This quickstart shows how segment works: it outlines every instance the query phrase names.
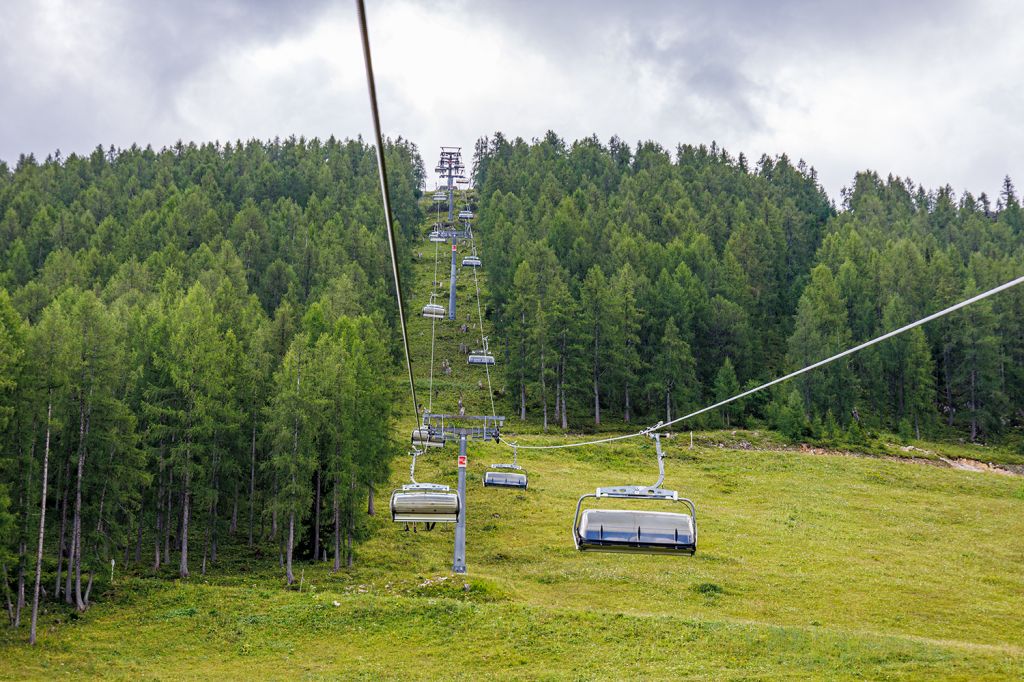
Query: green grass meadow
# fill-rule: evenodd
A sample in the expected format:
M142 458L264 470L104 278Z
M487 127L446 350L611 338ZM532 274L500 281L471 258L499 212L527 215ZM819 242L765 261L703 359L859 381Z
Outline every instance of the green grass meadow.
M579 553L572 546L570 527L577 496L600 485L651 481L657 474L651 444L632 441L619 446L552 452L520 458L531 474L526 492L482 488L480 481L487 464L508 452L492 444L471 446L468 494L468 578L451 576L453 529L439 526L434 532L405 532L382 512L372 519L373 537L360 547L356 567L335 575L323 564L302 566L303 590L286 590L275 559L256 558L243 546L228 549L225 563L206 576L185 582L137 575L120 577L101 602L79 617L54 607L44 616L39 646L30 649L20 633L4 632L0 676L14 679L43 677L333 679L616 679L628 678L1012 679L1024 676L1024 485L1021 478L869 458L688 447L687 439L666 440L668 482L698 503L699 549L694 558ZM422 459L419 479L455 484L454 449L447 448ZM404 478L397 466L393 486Z

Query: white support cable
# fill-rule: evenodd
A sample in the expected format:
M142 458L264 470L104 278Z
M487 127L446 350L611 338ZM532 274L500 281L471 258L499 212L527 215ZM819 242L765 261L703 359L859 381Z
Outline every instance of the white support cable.
M474 280L475 284L481 342L482 349L486 352L490 350L486 346L483 333L483 325L480 290L477 274L477 268L473 267ZM496 411L489 372L489 365L485 364L484 367L487 380L488 393L492 409L492 416L496 416ZM471 239L471 252L475 257L477 254L477 248L475 243L475 239Z
M993 288L908 324L829 357L748 390L665 423L661 422L640 432L627 434L596 440L555 445L537 446L524 445L502 439L505 444L515 448L537 450L545 450L596 445L643 436L723 406L778 384L852 354L917 327L937 319L1003 291L1024 283L1024 275Z
M435 332L436 318L431 317L431 345L430 368L428 391L428 413L432 412L433 383L434 371L435 347ZM432 287L431 303L434 303L436 295L437 269L439 254L439 244L435 241L435 272Z
M436 318L431 318L431 348L430 371L430 377L428 387L429 394L428 397L428 413L432 413L433 380L434 370L435 344L435 332Z

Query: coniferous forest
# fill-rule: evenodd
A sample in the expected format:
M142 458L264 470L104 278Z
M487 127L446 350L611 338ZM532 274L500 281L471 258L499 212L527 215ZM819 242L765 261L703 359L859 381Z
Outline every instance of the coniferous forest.
M781 156L752 162L715 146L680 146L672 152L650 142L633 149L614 137L607 146L592 137L568 145L553 133L530 144L498 135L476 144L474 181L482 196L479 228L492 245L488 267L497 337L504 345L511 411L556 426L619 420L668 420L826 357L1021 275L1024 265L1024 213L1009 177L997 198L956 193L949 186L928 190L898 178L860 172L835 207L818 183L814 169ZM736 426L762 420L794 439L881 430L912 436L955 437L976 442L1008 436L1024 419L1024 291L1013 290L784 385L774 395L756 396L701 422L706 426Z
M89 156L22 157L13 169L0 165L0 230L5 262L0 293L0 548L5 602L13 622L31 602L37 560L45 565L44 593L86 609L94 573L120 561L172 566L184 578L217 561L218 545L227 534L244 536L249 544L273 538L291 583L293 552L303 536L305 556L332 554L335 567L350 561L358 527L354 517L374 484L387 477L389 462L395 318L374 150L361 141L282 141L119 150L98 148ZM386 150L392 167L394 208L401 225L416 228L421 216L416 200L424 171L415 146L399 140ZM45 556L36 556L42 493L47 499Z
M45 596L87 608L93 578L114 560L159 567L170 564L181 577L206 571L227 536L275 547L290 583L294 555L351 563L374 485L387 479L392 456L405 451L393 422L401 357L374 150L360 140L292 140L104 150L0 165L0 552L5 604L12 620L25 619L38 575ZM996 197L920 187L908 180L860 172L835 206L808 166L782 156L751 161L712 145L663 147L587 138L568 144L552 133L531 143L496 134L476 144L473 176L490 293L488 303L504 413L554 431L670 419L848 347L1021 274L1024 257L1024 213L1009 177ZM704 427L768 426L795 440L880 432L980 442L1018 440L1024 402L1024 291L1011 291L697 422ZM416 146L399 138L386 149L402 258L422 239L424 166ZM44 496L47 540L38 543Z

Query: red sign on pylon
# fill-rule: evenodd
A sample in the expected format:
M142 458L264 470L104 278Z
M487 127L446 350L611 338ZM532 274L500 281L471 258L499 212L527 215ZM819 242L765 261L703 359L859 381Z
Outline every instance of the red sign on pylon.
M458 467L461 468L466 468L467 464L467 456L465 455L459 455L458 458Z
M455 244L453 244L452 247L452 251L455 252L457 251L457 248Z

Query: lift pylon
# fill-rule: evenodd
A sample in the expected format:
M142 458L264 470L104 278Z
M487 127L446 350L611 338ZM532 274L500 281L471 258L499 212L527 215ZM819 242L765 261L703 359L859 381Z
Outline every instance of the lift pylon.
M454 206L453 183L464 178L465 165L462 160L460 147L442 147L439 161L435 170L446 183L448 206L448 223L453 222ZM454 321L456 317L456 278L457 234L451 234L451 256L450 287L448 319Z

